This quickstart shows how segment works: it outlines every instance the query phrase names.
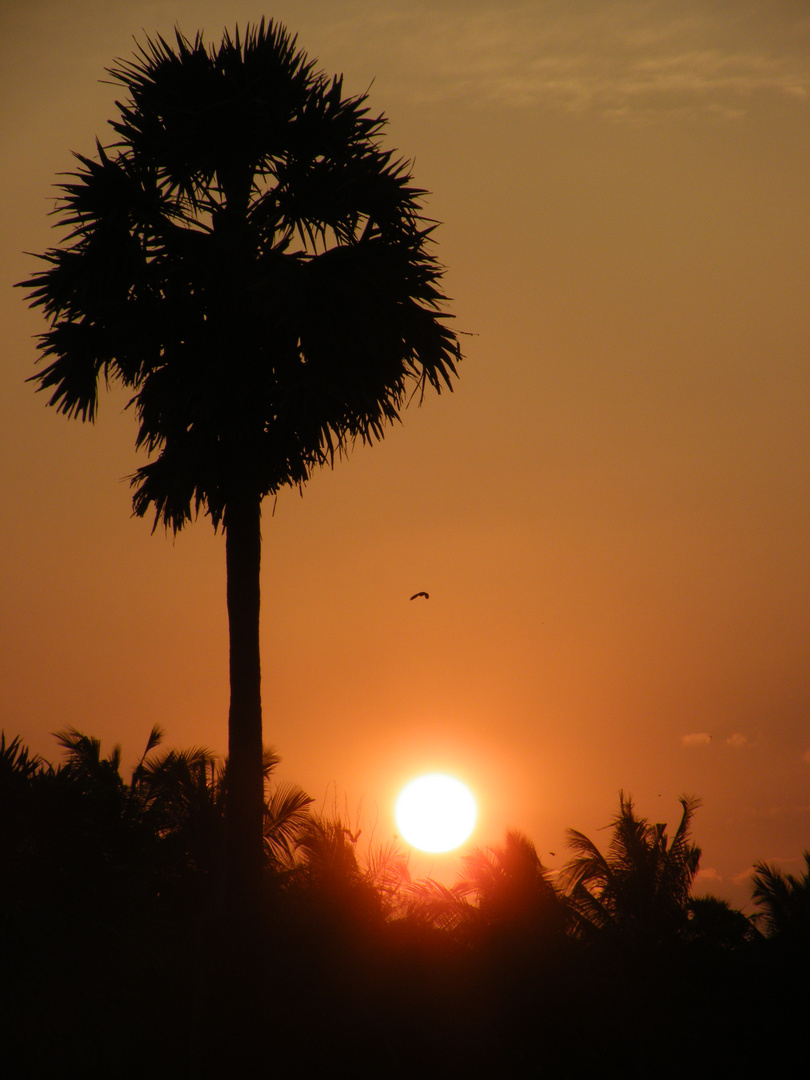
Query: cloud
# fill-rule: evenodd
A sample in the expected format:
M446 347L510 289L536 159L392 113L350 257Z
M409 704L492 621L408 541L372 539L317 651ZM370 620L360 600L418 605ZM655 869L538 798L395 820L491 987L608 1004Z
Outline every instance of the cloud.
M472 105L492 104L519 109L540 108L577 113L591 111L616 118L649 119L662 113L695 112L717 117L740 117L759 97L776 95L795 102L810 102L810 19L803 11L782 6L778 14L757 0L738 0L733 7L706 4L704 0L683 0L678 6L645 0L470 0L431 5L422 2L365 9L362 34L386 53L386 79L413 100L426 104L465 97Z
M750 880L755 872L754 866L752 865L742 872L735 875L732 879L734 885L739 886L741 885L750 886Z
M708 745L712 742L712 737L709 733L703 732L693 732L681 736L681 742L684 747L691 747ZM736 749L750 744L747 736L739 732L735 732L724 740L726 746Z
M774 856L766 857L760 861L769 866L775 867L783 873L801 874L806 868L806 862L803 855L790 857ZM756 872L755 866L751 866L745 871L733 877L734 884L750 884L750 879Z
M795 804L783 803L765 808L756 815L767 820L791 822L806 817L810 814L810 805L806 804Z
M716 884L722 882L722 877L714 867L700 868L695 879L696 884Z
M805 763L810 764L810 749L809 749L805 751L805 752L802 759Z

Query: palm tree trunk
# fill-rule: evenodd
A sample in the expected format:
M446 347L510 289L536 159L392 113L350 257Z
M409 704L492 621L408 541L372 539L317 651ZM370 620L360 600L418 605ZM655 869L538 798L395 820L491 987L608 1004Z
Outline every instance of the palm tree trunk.
M239 908L258 902L263 860L263 799L261 683L259 628L261 541L261 503L259 497L247 495L229 502L225 516L227 588L230 658L229 756L227 798L229 893Z
M261 497L241 493L229 501L225 513L227 589L230 661L229 756L226 805L228 853L227 910L224 940L227 953L224 1008L221 1020L228 1053L229 1073L248 1076L255 1074L262 1057L267 1022L263 1022L263 940L261 910L263 854L263 755L261 697L260 629Z

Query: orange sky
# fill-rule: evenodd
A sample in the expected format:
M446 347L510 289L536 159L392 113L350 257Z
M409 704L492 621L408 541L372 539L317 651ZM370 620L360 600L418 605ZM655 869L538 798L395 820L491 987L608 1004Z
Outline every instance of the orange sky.
M604 0L280 1L265 11L298 32L302 47L390 118L389 142L415 161L415 179L432 192L425 210L444 223L436 237L467 354L455 395L429 399L379 446L364 450L264 509L263 628L265 737L283 755L282 778L296 780L328 808L345 809L380 841L393 833L393 798L403 782L422 770L453 771L480 797L479 843L497 843L510 825L529 833L549 866L563 864L567 826L594 835L613 815L621 786L653 820L675 821L681 792L704 798L695 823L708 888L743 904L746 872L756 859L778 860L789 870L810 842L809 551L810 12L801 0L629 2ZM32 373L41 320L9 286L36 268L22 253L53 244L49 219L55 174L71 167L70 150L90 153L114 111L115 89L100 82L105 64L131 53L133 34L205 28L209 37L264 13L260 5L199 0L32 0L0 15L0 151L3 163L3 356L0 397L3 727L50 757L57 753L50 733L71 724L122 748L133 765L153 722L167 727L167 745L226 747L227 665L223 543L204 519L174 541L129 518L135 425L118 393L105 398L95 429L56 416L23 380Z

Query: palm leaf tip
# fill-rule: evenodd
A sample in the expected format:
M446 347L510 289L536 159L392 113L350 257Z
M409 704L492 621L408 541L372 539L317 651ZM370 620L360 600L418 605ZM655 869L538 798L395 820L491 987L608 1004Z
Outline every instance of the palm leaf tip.
M154 748L162 742L165 735L165 730L161 725L155 724L152 728L146 744L145 753L149 753Z

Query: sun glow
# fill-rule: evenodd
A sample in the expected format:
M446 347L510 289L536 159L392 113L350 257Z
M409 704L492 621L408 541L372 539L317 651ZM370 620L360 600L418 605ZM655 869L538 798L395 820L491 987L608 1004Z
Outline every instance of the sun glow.
M442 774L428 774L411 781L401 792L397 800L395 810L396 821L401 834L408 843L422 851L437 853L451 850L465 841L472 832L477 816L476 803L470 790L456 778Z

